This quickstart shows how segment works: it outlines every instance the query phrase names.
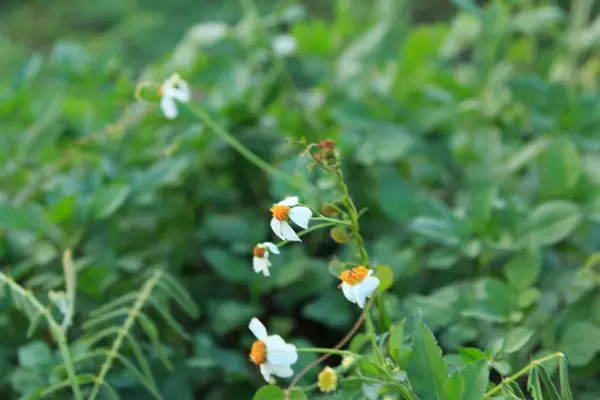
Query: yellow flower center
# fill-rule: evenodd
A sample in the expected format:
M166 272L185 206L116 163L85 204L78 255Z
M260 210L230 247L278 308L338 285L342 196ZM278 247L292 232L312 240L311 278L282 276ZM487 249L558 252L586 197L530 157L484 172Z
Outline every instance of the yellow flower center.
M255 246L253 250L253 255L254 257L263 258L265 254L265 248L261 246Z
M336 390L337 384L337 375L334 369L329 367L325 367L318 375L318 385L321 391L325 393L330 393Z
M341 275L340 274L340 279L344 282L350 285L355 285L361 282L367 277L370 270L362 266L358 266L358 267L348 270L343 271Z
M250 358L250 361L257 365L261 365L262 364L266 361L266 346L264 342L260 341L255 341L252 346L249 358Z
M290 209L290 207L284 205L276 204L269 210L271 211L274 218L280 221L283 221L287 219Z

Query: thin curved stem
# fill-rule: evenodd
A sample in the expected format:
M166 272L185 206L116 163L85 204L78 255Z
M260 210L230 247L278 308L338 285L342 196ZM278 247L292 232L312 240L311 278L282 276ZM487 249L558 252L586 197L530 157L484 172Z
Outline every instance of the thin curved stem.
M301 378L303 376L311 369L331 356L331 354L324 354L307 366L296 375L288 387L285 392L285 400L289 400L290 394L293 388ZM351 328L347 333L332 349L339 349L345 345L354 335L360 328L365 318L365 314L363 312ZM365 308L368 309L373 304L374 297L372 297L366 305Z
M361 355L354 353L350 351L346 351L337 349L321 348L297 348L297 352L302 353L321 353L333 355L348 356L359 358L361 357Z
M261 158L251 151L211 118L209 114L200 108L188 104L188 109L196 116L219 137L233 148L250 162L267 173L284 181L290 185L295 187L300 190L305 190L307 186L300 184L289 175L283 172Z
M0 280L9 286L14 291L27 298L40 315L44 316L50 328L54 338L59 348L60 355L67 373L67 379L72 390L75 400L83 400L83 395L80 388L75 371L72 357L68 345L67 339L63 331L60 326L51 315L49 310L40 303L29 291L25 289L4 273L0 272Z
M297 233L298 236L300 237L312 232L316 231L320 229L336 225L335 223L329 222L312 226L304 230ZM285 241L277 243L277 247L282 247L286 245L292 241Z
M545 357L532 361L526 366L511 376L502 380L498 385L491 389L484 395L484 399L490 398L496 393L501 390L504 385L512 382L524 375L528 373L531 369L547 361L557 358L564 358L564 353L558 352Z
M385 365L384 359L382 354L377 344L375 330L373 323L371 320L368 309L364 310L365 319L367 326L367 330L369 331L369 335L373 349L375 352L378 360L381 366Z

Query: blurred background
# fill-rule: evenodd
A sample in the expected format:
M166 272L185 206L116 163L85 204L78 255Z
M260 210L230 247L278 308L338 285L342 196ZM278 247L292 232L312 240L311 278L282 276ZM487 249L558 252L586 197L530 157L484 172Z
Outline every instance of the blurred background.
M517 0L476 1L342 0L273 1L11 0L0 3L0 268L48 304L47 292L64 287L60 254L71 247L78 274L77 312L69 336L78 355L92 351L86 341L93 333L81 326L91 309L142 287L147 270L165 269L187 286L201 314L194 319L172 306L168 311L190 337L183 337L151 307L146 313L158 324L161 345L174 366L169 372L139 326L135 329L165 399L250 399L263 380L246 357L253 339L246 327L251 317L260 317L270 329L300 346L333 347L358 317L358 310L341 297L328 265L332 257L352 258L352 250L334 242L326 231L312 234L300 245L288 246L275 258L270 279L253 274L250 254L255 243L274 239L268 227L270 205L293 193L315 208L336 198L334 179L307 167L308 162L286 138L316 141L332 137L342 154L352 196L360 208L369 207L361 223L373 263L391 265L395 282L384 303L393 322L420 312L452 363L460 346L492 350L499 339L519 337L508 353L492 357L494 380L513 373L534 357L562 350L570 361L575 399L597 400L600 386L600 275L595 269L600 243L600 98L597 89L600 66L600 4L592 0L553 1ZM25 338L28 324L10 295L0 299L0 399L25 399L63 377L58 354L45 327ZM159 83L177 71L192 85L193 100L244 144L311 189L302 193L249 164L182 107L178 119L168 122L157 109L155 91L142 92L152 105L138 103L133 95L137 81ZM148 399L150 395L126 368L115 367L106 379L124 399ZM98 372L102 359L83 362L80 370ZM303 354L295 371L315 358ZM281 37L293 46L283 50L275 44ZM314 384L316 368L300 382ZM343 392L322 398L345 400Z

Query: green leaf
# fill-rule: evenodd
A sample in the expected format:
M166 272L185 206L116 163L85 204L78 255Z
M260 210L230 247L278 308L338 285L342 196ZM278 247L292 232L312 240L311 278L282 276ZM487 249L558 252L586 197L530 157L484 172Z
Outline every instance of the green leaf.
M95 194L92 207L92 214L95 219L102 219L107 218L116 213L121 206L125 203L131 192L130 186L126 185L114 185L102 189Z
M478 5L472 0L451 0L452 4L459 9L472 14L479 15L482 13L482 12Z
M52 356L51 351L47 344L41 341L35 341L19 348L17 352L18 356L19 364L25 368L38 371L43 370L52 365Z
M503 348L504 353L509 354L516 352L519 350L528 342L535 332L527 328L523 327L517 327L508 332L505 337L504 347Z
M559 374L561 390L561 396L562 400L573 400L568 375L568 367L567 362L564 357L560 357L559 362Z
M302 311L303 316L314 321L320 322L332 328L340 328L348 326L351 322L353 317L351 305L345 298L341 292L329 291L324 293L318 298L305 306Z
M548 29L564 19L564 14L560 8L552 6L542 6L539 7L522 11L514 16L512 23L515 29L521 32L529 34L534 34Z
M444 398L444 385L446 380L447 366L442 357L442 353L433 334L421 320L415 326L413 338L412 352L409 359L407 369L408 378L414 390L419 396L421 400L438 400Z
M248 323L252 318L260 314L260 308L254 305L245 302L241 302L234 300L227 300L211 304L210 309L210 320L212 329L219 335L224 335L237 328Z
M394 275L392 269L387 265L377 265L374 276L375 276L381 281L377 289L377 292L380 293L384 292L392 286L394 279Z
M404 345L404 331L405 319L398 324L394 325L390 330L389 343L388 341L389 350L389 354L392 359L400 366L402 359L402 353Z
M277 386L271 385L268 386L264 386L257 391L254 396L252 400L280 400L284 399L284 394L282 389Z
M35 231L38 226L35 219L35 214L28 208L18 208L10 204L5 203L0 205L0 229L18 230L25 231Z
M540 182L540 191L542 196L546 198L553 198L564 196L569 197L578 182L582 172L582 166L577 148L571 139L565 136L562 136L554 140L553 144L538 158Z
M583 366L590 362L600 350L600 327L588 321L578 321L567 326L559 342L559 348L566 356L570 364L576 367Z
M539 274L541 267L541 258L538 251L528 250L526 251L522 251L512 256L505 265L504 270L505 275L509 283L518 290L522 291L528 288L534 284Z
M551 245L565 238L575 229L581 218L581 214L579 209L575 204L565 201L549 201L535 208L527 218L522 228L523 234L523 241L532 246L540 246Z
M243 259L233 256L223 249L211 247L204 250L204 255L208 263L215 273L222 277L222 278L235 283L242 283L246 284L253 277L252 264L252 258Z
M534 400L544 400L542 391L537 367L533 367L529 372L527 384L528 389L532 395Z
M464 400L463 396L465 389L465 382L462 376L457 372L456 372L447 379L444 385L445 400Z
M552 381L550 376L548 372L544 367L543 365L540 365L536 367L539 369L539 373L541 377L547 392L550 396L552 400L561 400L560 396L555 386Z
M489 373L488 361L485 359L481 359L468 365L460 372L465 382L465 392L464 397L460 400L481 400L483 397L487 389Z
M197 319L199 312L196 304L185 287L177 280L169 274L163 271L161 279L159 281L159 285L168 293L171 298L177 302L187 314Z
M162 397L155 386L152 381L136 368L134 364L127 358L122 355L117 353L115 357L127 370L131 372L134 377L152 394L154 398L158 400L162 400Z
M414 147L414 141L413 137L405 128L392 126L382 124L378 127L377 132L367 136L358 148L355 156L357 161L367 167L379 162L386 163L397 161L408 155Z

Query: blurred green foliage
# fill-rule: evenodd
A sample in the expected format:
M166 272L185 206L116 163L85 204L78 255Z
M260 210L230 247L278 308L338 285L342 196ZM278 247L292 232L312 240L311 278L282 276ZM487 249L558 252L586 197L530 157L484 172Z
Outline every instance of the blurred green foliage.
M496 380L515 372L533 358L562 350L568 358L575 399L597 399L600 386L600 309L598 264L600 243L600 100L598 89L600 22L588 0L565 5L548 1L452 1L454 7L433 12L406 0L311 2L260 2L258 12L237 1L208 2L131 0L116 2L62 0L3 3L0 19L0 127L0 258L3 271L41 297L63 286L61 254L72 247L78 276L77 324L69 331L74 353L85 344L86 332L78 328L92 309L142 286L144 271L163 268L184 283L201 312L196 320L175 309L171 310L191 337L187 341L159 323L161 340L174 368L169 372L160 362L159 354L145 344L158 387L164 398L249 399L264 381L246 358L252 339L246 327L251 317L261 317L271 329L297 345L333 347L359 314L341 295L328 268L329 259L343 250L324 231L307 237L304 246L291 246L275 259L270 279L252 273L250 256L254 244L267 239L270 204L289 194L299 194L315 208L332 199L334 182L326 175L306 169L308 163L285 138L336 139L354 200L368 211L360 221L373 262L390 265L396 281L385 297L385 307L394 322L419 314L440 341L450 370L477 358L489 358ZM0 300L0 397L24 398L54 382L59 359L45 328L26 339L27 319L15 311L14 299L7 295ZM136 80L160 82L176 70L191 83L195 99L245 145L313 189L302 193L253 167L182 108L180 118L167 122L156 108L135 102ZM125 399L147 399L148 393L126 369L115 368L107 379ZM287 58L274 55L270 48L274 36L287 31L297 40L297 50ZM295 372L315 359L303 353ZM302 384L313 384L317 369L303 377ZM344 390L328 399L346 399ZM556 363L545 367L557 374ZM215 37L215 26L226 30Z

